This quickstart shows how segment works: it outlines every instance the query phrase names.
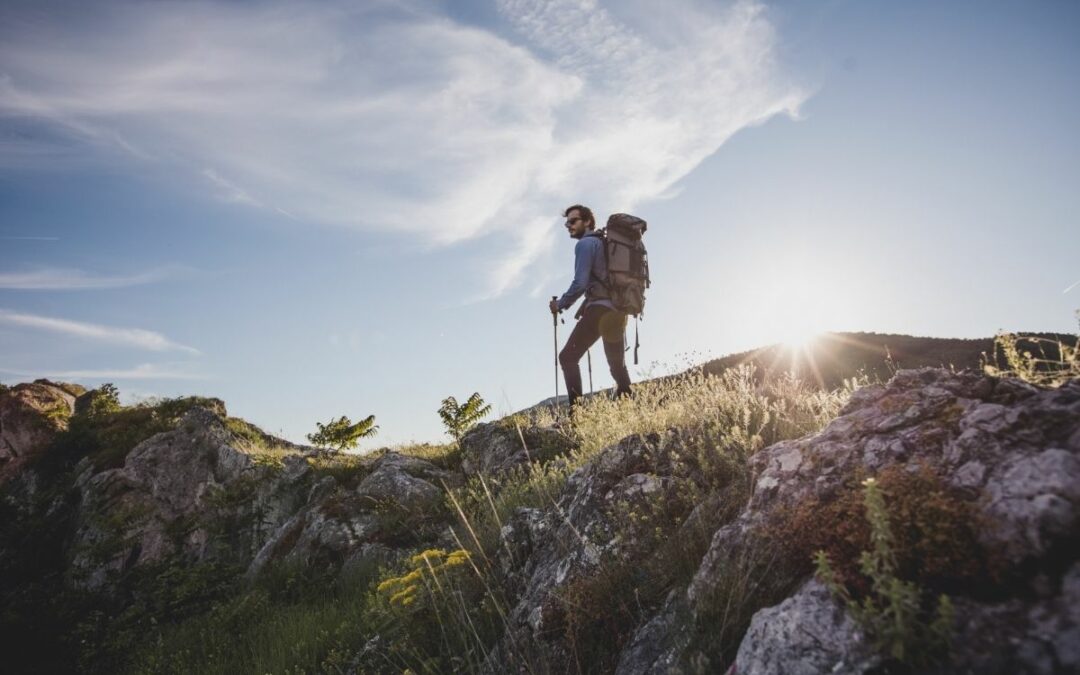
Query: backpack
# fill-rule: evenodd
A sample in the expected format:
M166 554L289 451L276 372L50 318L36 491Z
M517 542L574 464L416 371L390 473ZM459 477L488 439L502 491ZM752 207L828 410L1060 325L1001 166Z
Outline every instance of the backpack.
M605 227L600 232L603 239L608 271L608 280L604 285L616 310L635 317L634 365L638 364L638 351L640 344L636 321L644 315L645 291L651 284L646 247L641 239L647 228L646 221L628 214L617 213L610 216Z
M618 213L610 216L605 227L602 231L608 272L608 279L605 285L614 306L619 311L636 318L643 315L645 300L645 290L651 285L646 248L641 239L647 228L646 221L631 215Z

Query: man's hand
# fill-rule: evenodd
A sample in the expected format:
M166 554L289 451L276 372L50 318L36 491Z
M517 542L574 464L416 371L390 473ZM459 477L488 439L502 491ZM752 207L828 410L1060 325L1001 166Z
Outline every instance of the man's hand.
M552 314L554 315L558 314L559 310L558 305L556 299L552 299L549 303L549 308Z

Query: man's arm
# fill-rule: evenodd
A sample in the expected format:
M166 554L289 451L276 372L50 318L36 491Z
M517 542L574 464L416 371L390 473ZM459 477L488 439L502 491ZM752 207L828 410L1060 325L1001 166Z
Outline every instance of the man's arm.
M578 241L575 247L575 269L573 281L568 289L557 302L558 310L568 310L587 289L596 247L592 242L598 240L594 237L585 237Z

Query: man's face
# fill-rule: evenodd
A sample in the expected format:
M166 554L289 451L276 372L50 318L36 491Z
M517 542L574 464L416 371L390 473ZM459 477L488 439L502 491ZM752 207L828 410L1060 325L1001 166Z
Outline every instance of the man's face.
M588 221L584 219L577 208L568 212L565 226L572 239L581 239L588 230Z

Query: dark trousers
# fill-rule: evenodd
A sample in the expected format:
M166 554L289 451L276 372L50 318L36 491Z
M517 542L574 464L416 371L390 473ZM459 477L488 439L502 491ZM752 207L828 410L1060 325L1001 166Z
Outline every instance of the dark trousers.
M615 381L617 395L630 395L631 384L624 357L624 334L627 318L625 314L603 306L592 305L586 308L583 315L574 328L559 355L559 361L563 371L570 403L572 407L582 395L582 383L579 362L591 346L602 336L605 353L611 374Z

